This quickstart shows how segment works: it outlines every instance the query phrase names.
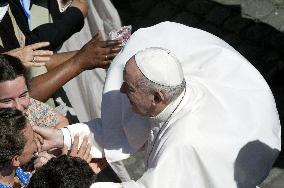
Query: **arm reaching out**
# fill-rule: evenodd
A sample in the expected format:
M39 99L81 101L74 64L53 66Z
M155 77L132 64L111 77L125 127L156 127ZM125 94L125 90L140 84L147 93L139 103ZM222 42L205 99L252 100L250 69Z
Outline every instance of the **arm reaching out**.
M121 41L117 40L102 41L102 36L98 33L75 54L71 54L72 57L54 68L48 72L42 75L32 78L30 84L30 96L40 101L44 101L48 99L56 90L62 86L67 82L82 72L86 70L97 68L107 68L110 64L112 60L119 52L121 48Z
M19 48L6 52L6 54L19 58L21 60L25 67L30 68L28 67L33 67L44 66L46 62L48 62L53 54L53 52L48 50L37 50L44 47L49 46L49 42L40 42L38 43L33 44L23 47Z
M51 149L56 148L60 149L63 148L64 144L62 131L60 129L45 127L34 126L32 127L34 131L35 132L41 136L41 149L44 151L50 150Z
M92 158L104 158L104 151L102 147L102 143L99 144L94 135L94 130L89 127L90 126L93 128L97 126L98 124L96 121L91 123L93 124L92 125L88 125L83 123L79 123L71 125L68 125L67 127L59 129L46 127L33 126L34 132L36 132L41 137L40 142L41 140L41 149L42 151L46 151L53 148L57 148L59 149L63 148L64 144L67 145L69 150L73 147L72 146L75 142L75 136L76 134L80 136L82 138L87 135L91 148L90 152L92 156ZM83 139L79 139L79 144L81 145Z

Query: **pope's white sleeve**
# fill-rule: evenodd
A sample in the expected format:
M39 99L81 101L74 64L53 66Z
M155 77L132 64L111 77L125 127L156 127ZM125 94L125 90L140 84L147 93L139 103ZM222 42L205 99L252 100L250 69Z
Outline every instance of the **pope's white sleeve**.
M106 182L100 182L92 184L90 188L122 188L122 185L120 183Z
M81 145L84 136L89 136L89 143L92 145L91 152L90 152L93 158L102 158L104 157L103 144L102 146L100 135L102 135L101 128L101 124L99 119L97 119L91 121L87 123L79 123L70 125L65 128L65 130L63 127L62 131L64 138L64 144L67 144L68 147L68 138L71 138L71 143L73 142L74 138L75 135L78 134L80 139L79 140L79 145Z
M64 145L66 145L69 151L71 149L72 143L71 135L68 128L64 127L65 128L60 128L61 132L62 130L63 137Z

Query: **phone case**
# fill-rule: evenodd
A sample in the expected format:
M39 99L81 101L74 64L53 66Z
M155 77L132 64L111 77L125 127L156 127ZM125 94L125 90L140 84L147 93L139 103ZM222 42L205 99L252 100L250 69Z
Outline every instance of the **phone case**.
M129 39L131 35L132 26L130 25L128 26L124 26L117 30L114 30L109 33L109 38L110 40L114 40L120 38L122 39L122 45L125 45L126 43Z

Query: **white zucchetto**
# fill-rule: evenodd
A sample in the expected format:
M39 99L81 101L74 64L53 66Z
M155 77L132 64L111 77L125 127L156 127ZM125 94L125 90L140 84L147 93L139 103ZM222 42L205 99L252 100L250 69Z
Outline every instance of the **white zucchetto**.
M139 69L146 78L157 84L165 86L177 86L181 84L184 78L183 70L179 61L170 51L162 48L155 47L151 47L140 51L135 55L135 60L137 65Z

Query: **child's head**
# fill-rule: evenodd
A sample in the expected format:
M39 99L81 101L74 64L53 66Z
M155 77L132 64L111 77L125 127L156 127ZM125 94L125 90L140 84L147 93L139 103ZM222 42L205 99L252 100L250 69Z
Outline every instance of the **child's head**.
M37 151L37 147L34 138L34 133L31 127L27 122L25 117L22 112L16 109L6 108L2 108L4 109L0 109L0 168L11 167L17 167L22 165L30 161L33 155Z
M78 188L76 187L85 188L89 188L95 180L95 174L90 167L87 162L78 158L70 157L63 155L57 158L53 158L49 161L41 168L35 172L31 179L28 188L43 188L47 187L60 188Z

